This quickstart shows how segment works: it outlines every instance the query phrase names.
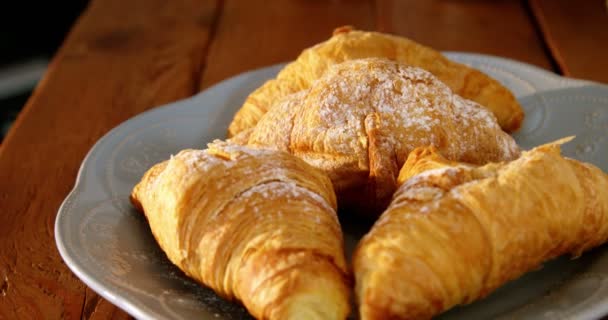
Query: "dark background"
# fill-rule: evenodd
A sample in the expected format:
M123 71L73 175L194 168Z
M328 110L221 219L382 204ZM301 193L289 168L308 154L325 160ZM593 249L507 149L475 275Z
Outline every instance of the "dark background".
M10 81L11 77L6 75L8 69L18 72L20 68L26 66L34 60L49 62L81 12L86 8L88 0L61 0L59 1L6 1L0 5L0 77L5 77L4 81ZM27 100L35 84L33 86L10 92L0 92L0 142L4 137L8 129Z

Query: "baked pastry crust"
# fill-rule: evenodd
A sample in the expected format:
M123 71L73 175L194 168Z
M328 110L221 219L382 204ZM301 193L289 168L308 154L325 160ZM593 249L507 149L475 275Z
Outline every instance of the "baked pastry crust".
M349 60L374 57L385 58L427 70L451 88L453 92L467 99L475 101L492 111L505 131L512 132L520 127L524 117L523 110L511 92L497 81L475 69L448 59L437 51L406 38L375 32L357 31L348 26L335 29L333 37L326 41L304 50L296 60L285 67L274 79L269 81L251 93L233 119L228 131L229 138L246 129L254 127L266 112L272 108L276 101L290 94L309 88L315 80L319 78L333 65Z
M427 71L385 59L368 58L348 61L333 66L308 89L285 97L261 119L257 126L236 136L233 140L253 146L288 151L327 173L332 181L342 208L356 207L365 212L380 212L385 208L396 188L396 181L399 170L412 150L418 146L433 145L449 159L479 164L495 161L511 160L519 156L519 149L512 137L502 131L492 113L478 104L455 95L448 87Z
M608 176L595 166L561 157L558 142L533 149L511 163L492 164L477 168L466 165L455 165L428 150L423 151L436 159L422 157L406 164L416 168L401 171L413 173L417 170L434 169L415 174L400 187L390 205L359 245L354 255L354 269L356 280L356 291L361 319L428 319L456 305L469 303L485 296L508 281L537 268L546 260L565 254L577 257L583 252L605 242L608 237ZM418 166L419 160L428 162Z
M169 160L156 165L147 172L132 193L132 203L144 211L152 232L169 259L189 276L211 288L224 298L240 300L252 315L260 319L345 319L349 312L349 277L343 251L343 239L336 213L336 198L330 181L326 176L303 161L287 153L267 150L258 150L217 142L205 150L184 150Z

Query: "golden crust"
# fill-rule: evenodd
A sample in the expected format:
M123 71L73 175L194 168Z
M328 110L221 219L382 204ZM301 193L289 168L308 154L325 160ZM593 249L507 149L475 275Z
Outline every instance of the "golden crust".
M406 161L399 173L397 181L399 186L412 177L422 172L451 166L456 166L460 165L465 166L465 164L455 161L451 161L442 156L435 146L429 146L425 147L419 147L410 152Z
M507 164L492 164L477 168L459 165L454 166L429 150L435 169L415 175L398 189L390 206L360 243L354 255L354 269L356 280L356 291L361 319L428 319L458 304L466 304L485 296L508 281L538 267L546 260L568 253L576 257L584 251L604 243L608 237L608 176L599 169L590 165L562 157L557 144L549 144L524 153L519 159ZM413 160L408 165L416 165Z
M453 92L467 99L475 101L491 110L497 118L500 125L506 132L513 132L519 128L523 120L524 114L519 104L511 92L497 81L477 70L450 60L437 51L405 38L374 32L358 31L348 27L337 28L329 40L304 50L296 60L285 67L276 77L252 92L236 115L228 130L230 137L242 131L255 126L264 114L273 106L276 101L290 94L309 88L315 80L319 78L333 65L349 60L374 57L385 58L425 69L429 71L451 88Z
M450 159L480 164L513 159L518 156L519 150L514 140L499 127L494 116L480 105L453 94L450 89L431 74L419 68L411 67L386 59L370 58L347 61L333 66L308 89L285 97L263 117L256 127L240 133L233 140L260 147L288 151L327 173L331 179L337 192L341 208L355 206L365 212L379 212L385 208L397 186L396 182L399 168L403 165L410 151L419 146L433 145Z
M257 150L218 142L210 145L208 150L184 150L170 160L159 164L150 169L133 191L132 200L136 207L143 208L153 234L169 259L189 276L210 287L226 299L239 299L254 316L260 319L345 319L349 312L349 288L348 271L344 256L342 235L336 213L336 199L329 179L324 175L301 160L286 153L266 150Z

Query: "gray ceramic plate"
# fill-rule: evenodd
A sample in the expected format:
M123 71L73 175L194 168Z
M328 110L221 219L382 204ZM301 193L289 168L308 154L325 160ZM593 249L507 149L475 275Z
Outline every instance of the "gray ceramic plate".
M277 72L281 66L275 66L243 74L223 82L193 97L142 114L118 126L98 141L83 162L74 188L62 205L56 219L55 234L59 252L67 264L78 277L106 299L140 319L236 319L249 318L247 312L236 303L224 301L208 289L196 284L171 265L155 242L143 217L132 209L127 198L131 189L147 168L184 148L202 148L214 138L223 138L229 121L248 93ZM451 58L471 65L489 74L511 88L526 109L527 116L523 129L515 136L522 146L529 147L576 133L577 139L565 147L566 154L595 164L608 171L608 87L577 80L565 79L531 66L508 60L479 55L448 53ZM600 248L586 254L579 260L560 259L547 263L545 267L507 285L482 301L450 311L440 318L448 319L499 318L534 319L592 319L608 313L608 248ZM350 251L366 227L355 224L344 224L346 241Z

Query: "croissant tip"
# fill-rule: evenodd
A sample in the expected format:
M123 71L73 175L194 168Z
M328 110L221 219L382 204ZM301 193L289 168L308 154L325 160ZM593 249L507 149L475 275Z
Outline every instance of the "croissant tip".
M355 28L351 25L345 25L343 26L342 26L335 28L332 35L335 36L339 34L346 33L348 33L355 30Z
M559 154L561 154L561 145L568 143L575 139L575 138L574 134L573 136L568 136L539 146L532 149L531 151L535 150L549 152L553 152Z
M143 212L143 207L136 195L136 191L134 189L134 192L130 195L129 199L131 203L136 210L140 212Z
M548 144L558 145L562 145L567 143L575 139L577 137L573 135L572 136L568 136L554 141Z

